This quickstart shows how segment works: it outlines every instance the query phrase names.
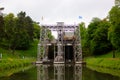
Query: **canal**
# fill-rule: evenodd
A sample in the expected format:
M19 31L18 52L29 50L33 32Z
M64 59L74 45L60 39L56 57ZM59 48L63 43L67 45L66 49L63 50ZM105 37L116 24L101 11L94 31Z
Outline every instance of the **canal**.
M120 77L111 75L109 74L102 73L94 71L80 64L72 65L68 64L64 65L66 64L62 64L46 65L42 65L38 64L40 65L36 65L30 68L31 69L24 70L24 69L20 71L9 76L8 75L0 77L0 80L120 80Z

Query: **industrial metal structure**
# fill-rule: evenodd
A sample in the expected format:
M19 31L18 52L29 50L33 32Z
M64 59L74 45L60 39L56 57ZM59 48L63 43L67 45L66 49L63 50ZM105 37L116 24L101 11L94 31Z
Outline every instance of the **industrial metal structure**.
M66 62L81 63L82 61L82 54L81 43L80 28L79 26L75 24L73 25L67 25L63 23L65 22L57 22L57 24L55 25L41 25L40 34L40 40L38 46L37 60L36 63L52 62L55 63L68 63ZM55 39L51 41L48 38L48 30L55 31L57 31L57 39ZM50 48L53 48L52 52L50 52ZM54 57L50 59L49 57L50 57L52 56Z

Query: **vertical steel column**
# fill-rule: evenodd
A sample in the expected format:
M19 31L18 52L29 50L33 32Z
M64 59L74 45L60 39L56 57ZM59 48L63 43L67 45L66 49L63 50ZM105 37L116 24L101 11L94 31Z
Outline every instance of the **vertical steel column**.
M63 62L64 61L63 56L64 55L63 52L63 31L64 23L62 22L58 22L57 25L57 31L58 35L57 44L58 50L57 51L57 55L54 61L57 62Z
M43 57L44 59L45 49L44 42L45 38L44 40L45 36L45 30L42 26L40 29L40 37L38 45L38 50L37 57L37 61L42 61Z
M75 62L83 61L82 60L82 54L81 41L80 31L80 27L78 25L75 33L76 38L75 43Z
M44 30L45 28L45 32L44 43L44 60L47 61L48 59L48 46L50 46L46 44L48 44L48 30L45 26Z
M55 43L52 45L54 45L54 60L55 58L56 51L55 50L56 50L55 47Z

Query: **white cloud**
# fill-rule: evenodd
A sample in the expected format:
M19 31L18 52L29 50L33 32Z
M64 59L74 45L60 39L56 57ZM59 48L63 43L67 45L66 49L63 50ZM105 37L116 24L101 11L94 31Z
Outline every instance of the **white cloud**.
M44 16L44 22L47 23L53 22L55 23L57 21L64 21L68 23L69 23L73 22L72 23L76 22L83 21L87 23L91 21L92 17L98 17L102 18L106 17L109 11L114 4L114 0L0 0L0 5L3 7L5 7L4 13L7 13L12 12L16 14L21 11L25 11L27 14L33 18L33 20L40 21L41 23L41 17ZM79 21L78 16L82 16L84 18L80 20Z

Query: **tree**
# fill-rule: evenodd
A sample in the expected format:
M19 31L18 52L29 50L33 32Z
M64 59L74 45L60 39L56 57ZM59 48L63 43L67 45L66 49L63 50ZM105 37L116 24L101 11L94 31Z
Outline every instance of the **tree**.
M3 30L4 26L4 21L2 16L0 14L0 43L2 41L4 34L4 28Z
M93 18L91 22L88 26L86 33L86 48L88 48L90 55L92 54L92 50L91 50L93 45L92 44L91 42L94 37L94 33L98 27L98 26L101 21L99 18L95 17L96 18Z
M33 41L34 37L34 33L32 32L34 32L34 28L33 21L29 16L26 16L25 19L24 23L25 29L26 29L29 36L29 40L32 41Z
M87 52L88 54L88 49L86 45L86 30L88 29L85 28L85 24L86 23L82 22L79 24L80 28L80 33L82 46L82 50L83 56L87 56L88 55Z
M54 38L52 35L51 31L47 29L47 35L49 40L53 40Z
M26 13L21 11L22 12L18 13L16 21L17 37L18 38L17 43L18 45L15 47L18 49L28 49L30 46L31 42L33 39L33 31L34 27L33 29L33 23L32 19L28 16L26 18Z
M108 21L104 20L102 20L98 25L98 27L93 34L94 37L93 38L91 41L92 46L91 47L91 52L95 55L105 54L106 53L112 50L112 46L109 40L108 39L108 28L110 27L110 23Z
M109 20L111 24L111 26L110 26L108 35L110 35L108 37L112 44L114 48L119 49L120 49L120 7L119 6L116 6L112 7L112 8L109 13Z
M9 48L10 51L13 41L14 43L15 30L15 18L13 13L11 13L7 15L4 17L4 30L5 34L3 44L4 42L4 46Z
M33 24L34 28L34 38L39 40L40 36L40 25L39 27L38 23L34 22Z

